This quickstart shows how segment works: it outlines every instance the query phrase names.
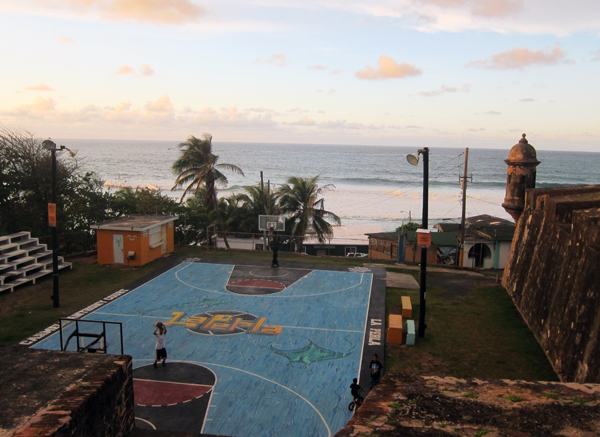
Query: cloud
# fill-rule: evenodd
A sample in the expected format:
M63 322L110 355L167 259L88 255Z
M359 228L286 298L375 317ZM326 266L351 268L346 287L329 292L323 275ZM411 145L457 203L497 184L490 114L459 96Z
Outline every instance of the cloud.
M483 114L492 115L500 115L501 113L502 112L494 111L486 111L488 112L484 112Z
M111 74L118 75L129 74L133 72L135 70L127 65L125 65L120 67L119 66L118 70Z
M321 70L325 70L329 68L320 64L317 64L312 66L307 67L307 69Z
M141 23L177 25L196 21L207 13L205 9L197 4L194 0L18 0L13 3L20 3L20 9L26 12L35 11L36 15L41 13L46 15L55 17L57 13L67 18L72 18L74 13L87 19L92 18L113 21L131 21ZM64 41L68 44L73 41Z
M393 59L383 54L378 61L376 69L368 65L364 68L355 73L357 78L365 80L381 80L395 78L403 78L405 77L421 75L422 71L415 66L406 62L399 64Z
M294 122L288 123L287 124L293 125L312 126L316 125L316 122L313 120L307 118L309 117L304 116L303 118L299 120Z
M83 3L89 4L97 6L103 10L103 15L110 20L129 20L148 23L163 24L180 24L195 21L206 13L203 8L188 0L114 0L110 1L96 0L83 0ZM82 0L70 0L71 2Z
M31 91L51 91L54 90L47 85L43 83L39 83L41 84L26 87L24 90Z
M57 103L54 99L50 98L45 99L39 96L37 96L32 104L23 105L15 108L11 111L3 111L2 114L5 115L21 117L24 116L34 118L41 118L43 113L54 111Z
M144 106L148 111L159 112L166 112L173 111L173 106L170 100L168 95L164 95L154 102L150 101Z
M147 64L143 64L139 69L141 75L144 76L151 76L155 74L154 70Z
M497 69L501 70L522 69L526 67L541 65L555 65L565 61L566 54L562 49L559 43L553 48L547 48L542 50L534 51L528 48L518 48L494 55L488 60L473 61L467 65L470 66L487 69Z
M422 126L412 125L408 125L407 124L406 129L423 129L423 127Z
M600 49L597 50L592 52L592 54L595 56L592 59L593 62L598 61L600 61Z
M521 102L532 102L536 101L532 98L524 98L519 100Z
M522 10L523 0L479 0L473 4L475 5L472 10L473 15L485 17L489 18L502 17L510 15L515 15Z
M127 111L131 109L132 105L131 101L129 100L125 101L127 102L122 102L118 104L115 108L116 111L121 112Z
M59 44L64 45L71 44L75 43L75 40L73 38L69 37L60 37L56 38L56 40Z
M251 112L256 112L261 113L267 112L271 112L275 111L272 109L262 108L264 107L254 108L255 107L246 109L246 111Z
M318 110L320 111L316 111L321 114L325 114L327 112L324 110Z
M296 107L289 110L287 110L284 112L291 113L306 113L311 111L301 109L300 107Z
M32 106L32 109L38 111L49 111L54 110L57 102L55 101L51 98L45 99L41 97L37 96Z
M338 75L344 71L343 69L335 69L331 71L331 74L334 75Z
M443 84L438 90L426 91L417 93L417 95L421 95L423 97L435 97L447 93L455 93L459 91L462 92L470 92L471 87L470 83L464 83L460 89L456 87L450 87Z
M273 54L271 58L270 59L266 59L264 60L259 58L252 63L269 63L269 64L277 66L282 67L288 64L290 64L289 63L285 54Z
M454 93L458 91L458 88L454 87L449 87L443 84L439 90L428 91L416 93L424 97L433 97L438 96L442 94L449 93Z

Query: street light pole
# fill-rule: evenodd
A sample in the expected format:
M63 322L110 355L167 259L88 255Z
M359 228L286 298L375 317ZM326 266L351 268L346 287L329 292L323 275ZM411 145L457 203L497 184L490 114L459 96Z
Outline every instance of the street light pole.
M419 160L419 155L423 155L423 196L422 219L422 229L428 229L428 197L429 163L429 148L422 148L424 149L419 149L417 154L411 154L407 156L408 162L412 165L417 165ZM426 322L425 324L426 306L426 300L427 296L426 289L426 277L427 255L428 247L421 247L420 281L420 307L419 316L418 337L425 337Z
M54 222L50 221L50 226L52 230L53 268L53 293L51 297L53 301L53 308L59 308L59 284L58 261L58 237L57 224L55 219L56 215L54 217ZM57 182L56 159L56 151L66 149L62 145L58 150L55 143L49 139L42 142L42 146L51 152L52 164L52 192L51 199L54 210L54 214L56 214L57 193Z
M427 257L428 247L421 247L421 254L420 279L420 311L418 333L418 337L424 337L426 326L425 320L426 310L426 300L427 296L426 287L426 275ZM428 190L429 168L429 148L424 148L419 151L423 156L423 210L422 229L428 229Z

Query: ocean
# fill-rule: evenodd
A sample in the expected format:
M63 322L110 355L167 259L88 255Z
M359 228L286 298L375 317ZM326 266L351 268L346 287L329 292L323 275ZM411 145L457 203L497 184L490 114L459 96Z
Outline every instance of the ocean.
M422 214L422 195L423 167L421 162L415 167L406 161L406 154L417 152L416 148L376 146L240 143L226 142L213 142L213 152L219 156L219 162L238 165L244 172L244 177L227 173L228 185L219 189L219 196L227 196L234 192L239 192L242 186L258 184L263 170L265 186L268 180L275 188L286 182L289 176L313 177L320 174L320 184L329 187L325 194L325 208L339 215L344 225L380 226L383 231L390 231L408 221L409 216L419 222ZM159 187L164 194L179 198L183 191L170 191L176 179L170 167L179 154L177 141L153 141L66 139L55 141L72 149L78 149L77 162L83 171L94 171L113 188L120 185ZM467 217L485 214L511 219L501 206L505 195L508 149L469 149L468 173L473 179L468 183ZM446 219L458 219L461 214L461 189L459 177L463 175L464 149L431 147L430 151L429 212L430 225ZM600 183L600 153L580 152L563 152L538 150L537 187L547 187Z

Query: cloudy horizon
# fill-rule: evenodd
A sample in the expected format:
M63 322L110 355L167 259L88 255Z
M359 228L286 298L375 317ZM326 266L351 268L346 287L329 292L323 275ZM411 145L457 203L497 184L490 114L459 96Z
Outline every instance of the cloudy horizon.
M524 131L537 149L596 151L600 130L597 79L600 62L600 3L584 0L575 4L562 0L385 0L374 2L362 0L286 0L1 0L0 7L4 46L0 114L0 125L24 129L40 137L105 139L180 140L209 131L217 141L328 144L395 145L507 148L516 142Z

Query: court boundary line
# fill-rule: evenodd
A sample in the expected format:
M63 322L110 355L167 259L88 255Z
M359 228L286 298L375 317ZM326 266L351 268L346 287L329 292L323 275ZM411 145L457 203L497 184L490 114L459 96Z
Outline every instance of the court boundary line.
M360 273L360 281L356 284L346 288L321 293L298 295L283 296L278 294L254 295L245 295L243 296L256 297L289 298L310 297L342 292L362 285L365 273ZM227 284L222 287L226 291L210 290L195 286L188 283L179 278L178 274L194 263L187 263L189 264L187 265L176 272L175 277L179 282L192 288L211 293L230 295L230 294L237 295L239 294L231 292L224 287L226 287L233 272L233 268L230 273ZM344 273L355 274L358 272L341 272L333 271L337 273ZM219 265L221 264L202 263L206 265ZM306 275L293 284L297 283L309 275ZM310 274L317 270L311 270L309 274ZM318 270L321 271L331 272L326 270ZM299 270L307 270L305 269L296 269ZM196 264L202 264L200 263L195 263Z
M133 416L135 420L139 420L144 422L148 424L152 427L153 430L157 430L155 425L149 421L148 420Z
M358 378L360 384L360 375L361 375L364 356L364 353L367 345L364 343L369 340L369 336L367 333L368 324L370 308L372 292L373 283L374 275L371 275L371 283L369 289L369 293L368 304L365 319L364 332L363 330L364 335L363 344L359 366Z
M171 363L190 363L205 366L216 366L230 369L236 371L242 372L254 376L281 387L289 391L300 398L313 408L321 419L326 428L328 433L328 437L331 437L331 430L327 422L319 410L307 399L293 390L277 382L245 370L220 364L203 362L194 361L170 360ZM205 420L201 429L201 433L204 433L205 422L213 419L208 419L208 414L212 405L212 397L215 392L218 382L216 373L212 369L208 368L215 376L215 380L214 389L212 390L207 409L207 413L205 416ZM132 361L151 361L151 359L132 359Z
M75 321L76 320L85 320L85 318L97 312L97 310L103 308L112 303L118 300L141 287L159 278L163 275L180 266L184 262L182 262L159 274L148 281L143 283L136 287L129 290L123 288L114 292L103 298L72 314L64 318ZM45 340L46 340L59 333L60 328L59 324L55 323L47 328L19 342L18 345L30 348ZM74 318L73 316L86 310L90 308L92 309L80 317ZM110 298L115 294L122 291L123 293L114 298Z
M358 333L365 333L364 331L354 330L348 330L333 328L321 328L315 327L297 326L277 325L284 328L293 329L321 330L324 331L345 332ZM171 320L173 317L153 316L141 316L134 314L121 314L105 312L95 312L91 314L100 314L113 316L134 318L139 317L156 319L160 319ZM255 315L250 313L245 313L257 317L259 317ZM243 333L237 333L235 334L228 334L231 335L237 335ZM220 311L218 310L212 310L215 311Z
M218 377L216 373L210 368L206 367L214 376L215 380L214 384L212 388L209 392L210 394L205 415L203 420L201 429L200 433L204 435L204 428L207 420L213 420L208 418L208 416L212 402L212 398L215 392L215 389L218 381ZM202 363L200 362L189 361L175 360L170 360L171 363L192 363L197 365ZM136 361L152 361L152 359L132 359L132 364ZM152 365L149 363L132 369L132 376L134 370L147 366Z
M285 389L303 400L311 407L312 407L321 419L326 428L328 433L328 437L331 437L331 430L327 422L321 413L309 400L305 398L301 395L290 388L283 385L277 382L264 377L245 370L233 367L220 364L190 361L184 361L187 362L204 365L212 365L216 366L230 369L235 371L239 371L257 377L266 381L272 383ZM209 409L212 402L212 394L209 405ZM201 432L204 433L204 427L203 425ZM216 381L215 383L215 389L216 387Z

